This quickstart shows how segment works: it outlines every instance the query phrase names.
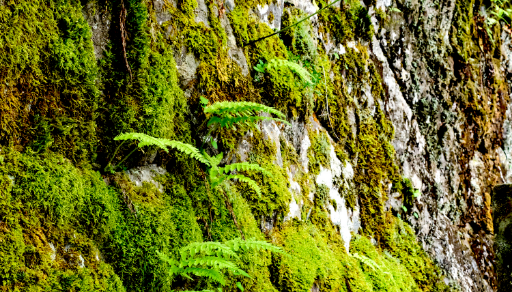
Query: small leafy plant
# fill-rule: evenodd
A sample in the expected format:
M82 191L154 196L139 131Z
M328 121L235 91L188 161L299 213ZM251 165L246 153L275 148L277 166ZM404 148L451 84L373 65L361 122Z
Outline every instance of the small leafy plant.
M211 188L216 190L223 194L224 199L233 218L233 220L243 239L244 237L243 233L237 222L228 197L224 191L219 187L223 181L234 179L246 183L261 197L261 189L255 181L241 174L233 172L248 171L258 171L268 176L272 175L258 164L252 164L245 162L231 164L223 167L219 166L223 157L223 152L213 157L208 154L205 150L200 150L192 145L178 141L161 138L157 138L141 133L124 133L114 138L115 141L123 141L115 150L111 160L105 168L105 172L114 172L116 168L120 165L135 151L146 146L156 146L168 152L170 148L177 150L195 159L204 164L208 167L208 177ZM215 141L210 133L216 128L232 127L236 124L243 123L253 126L255 122L263 120L274 120L289 124L286 120L282 119L286 116L276 109L260 104L252 102L218 102L208 106L209 101L205 97L200 97L200 101L205 113L210 116L207 126L212 126L205 139L212 141L213 148L217 149ZM111 165L112 160L115 156L122 145L129 140L134 140L139 142L135 148L115 166ZM261 112L276 115L278 118L257 115Z
M248 125L253 124L258 121L265 120L273 120L289 124L285 119L284 121L285 116L283 113L271 107L266 106L262 104L251 102L236 102L224 101L215 103L204 108L204 113L211 116L206 126L218 126L222 128L227 127L232 127L236 124L241 123ZM262 112L275 115L279 118L277 118L257 115Z
M251 164L246 162L236 163L230 164L223 167L218 166L223 157L223 152L214 157L209 156L208 154L204 153L205 157L208 161L210 165L209 172L208 170L210 181L211 187L214 188L220 185L224 181L230 179L239 179L237 180L247 183L261 198L261 190L257 183L253 180L243 175L239 174L229 174L233 171L247 171L249 170L258 171L268 176L272 176L269 172L257 164Z
M173 277L180 275L193 281L192 276L201 277L205 277L213 281L215 284L223 287L227 285L226 274L230 274L236 278L241 276L250 278L249 274L238 267L237 263L240 259L240 254L246 253L250 251L267 251L284 254L281 248L275 246L265 241L258 241L254 239L243 240L238 238L223 243L219 242L194 242L180 249L179 254L179 259L175 260L162 253L158 252L159 257L165 262L169 264L169 274ZM234 283L239 290L245 291L240 281ZM222 287L217 287L217 291L222 291ZM204 292L209 291L214 292L210 290L203 290Z
M494 40L491 28L496 24L500 22L500 21L504 21L505 23L509 24L512 17L512 9L510 0L491 0L491 7L487 9L488 16L487 17L485 23L485 28L487 32L492 43L494 43Z
M142 148L146 146L156 146L162 149L168 153L170 148L177 150L209 166L208 160L202 155L198 149L191 145L178 141L161 138L157 138L141 133L125 133L119 135L114 138L114 140L119 141L123 141L116 149L113 154L111 159L104 171L110 172L114 171L117 167L123 163L126 159L138 149ZM113 159L124 142L129 140L135 140L139 142L136 147L115 166L113 168L111 165L112 159Z

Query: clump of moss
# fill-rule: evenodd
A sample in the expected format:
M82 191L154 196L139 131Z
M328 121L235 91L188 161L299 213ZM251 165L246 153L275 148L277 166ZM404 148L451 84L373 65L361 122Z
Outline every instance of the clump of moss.
M417 240L413 231L410 226L403 221L387 213L385 226L382 230L381 247L386 250L403 264L411 275L421 291L450 291L448 286L444 283L442 274L440 270L429 257L423 249L421 245Z
M35 147L41 151L48 149L64 154L77 163L93 159L97 140L95 136L94 112L97 106L98 90L96 86L96 76L97 70L91 38L91 31L82 14L79 1L21 1L5 3L0 7L0 29L3 33L0 37L0 71L4 73L0 78L0 89L3 101L0 106L0 143Z
M279 232L274 234L274 240L281 245L290 256L274 256L274 264L272 268L272 281L279 291L304 291L316 286L322 291L445 291L446 286L442 282L438 271L425 253L417 252L421 249L414 236L395 235L392 240L410 246L411 252L403 254L398 254L389 245L384 249L374 245L371 240L366 237L358 235L354 236L350 244L350 255L344 250L343 243L335 229L329 221L323 225L294 222L285 223ZM406 228L410 233L410 228L403 223L392 221L388 228ZM419 269L423 269L421 272L432 280L426 284L416 273ZM410 266L421 265L421 268L417 267L410 271ZM400 246L398 250L406 249L410 247Z
M107 238L113 231L118 218L114 211L119 203L114 192L108 189L98 174L89 170L80 171L73 167L69 161L59 155L48 155L41 157L30 154L22 154L6 148L0 148L2 160L0 164L0 183L3 187L0 193L0 255L0 263L3 268L0 280L2 290L24 289L61 290L125 291L123 284L113 268L99 257L99 241L93 239Z
M308 155L309 163L308 167L311 174L318 175L320 171L320 166L326 168L330 168L330 157L331 145L329 139L326 134L322 132L318 133L313 132L311 135L311 146L308 150Z
M320 31L324 33L328 33L335 38L337 42L342 43L358 38L368 41L372 38L374 29L368 14L368 10L357 1L349 1L343 3L341 8L329 7L326 12L319 14L319 19L322 25L321 26ZM329 1L320 0L319 5L320 8L327 6Z

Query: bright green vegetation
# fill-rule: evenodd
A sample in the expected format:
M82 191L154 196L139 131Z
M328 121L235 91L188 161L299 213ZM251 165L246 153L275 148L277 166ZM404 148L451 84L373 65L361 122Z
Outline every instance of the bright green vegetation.
M361 41L372 39L373 31L366 8L353 0L340 8L331 7L319 15L320 30L340 42L355 41L355 48L346 47L346 54L327 54L312 36L312 25L306 21L281 34L242 48L251 71L246 76L228 54L228 37L220 17L228 17L237 45L271 34L272 30L250 11L255 5L268 4L267 0L237 1L235 9L228 13L214 1L206 1L209 25L195 21L196 0L181 0L164 8L173 17L159 25L153 1L137 0L98 1L97 6L113 15L110 42L101 60L95 60L89 27L82 15L82 2L70 0L22 1L0 3L0 90L3 101L0 107L0 291L161 291L214 289L220 281L189 272L190 279L177 272L169 273L169 264L185 269L193 265L175 264L201 255L182 256L187 247L215 245L232 247L241 233L257 242L271 242L289 254L237 251L236 267L251 277L232 277L233 269L222 269L225 291L308 291L315 285L322 291L442 291L441 273L421 248L408 224L383 211L386 194L383 185L402 184L391 143L395 131L379 105L387 98L378 69ZM350 244L350 254L346 252L337 228L331 224L326 206L332 204L327 187L313 183L321 167L330 168L331 143L339 159L357 164L354 181L357 188L346 199L349 208L360 202L362 229ZM301 219L284 220L292 197L287 168L300 165L296 148L282 139L280 150L253 123L275 121L282 127L292 118L309 126L312 119L328 131L310 131L309 172L298 169L295 178L302 189L295 199L304 202ZM175 58L184 46L200 62L196 79L185 85L179 82ZM121 169L126 169L155 162L168 171L155 177L160 187L148 182L136 186ZM306 16L296 8L287 7L283 17L283 26ZM244 162L235 150L243 137L252 146ZM283 168L276 163L278 149L282 156ZM367 84L374 101L367 99L368 91ZM357 126L348 120L356 116ZM124 27L125 45L120 38ZM271 116L255 115L262 111Z
M65 155L77 163L94 158L97 141L94 118L98 100L98 90L95 83L97 68L92 46L90 28L83 18L79 0L31 1L4 2L0 6L0 89L2 102L0 104L0 142L5 145L12 144L30 147L36 151L43 151L48 148Z
M233 277L241 276L250 278L249 274L239 268L235 262L241 260L238 254L253 250L257 251L261 250L282 253L281 249L270 244L265 241L259 241L251 239L247 240L237 238L224 243L214 242L192 243L180 249L180 257L178 261L172 260L164 254L159 254L162 259L170 265L169 269L170 275L179 275L187 278L193 280L189 275L194 275L200 277L206 277L223 286L226 286L226 279L222 272L225 270ZM240 282L236 282L236 287L243 291L245 290ZM219 287L218 291L223 291ZM206 292L212 290L202 290Z

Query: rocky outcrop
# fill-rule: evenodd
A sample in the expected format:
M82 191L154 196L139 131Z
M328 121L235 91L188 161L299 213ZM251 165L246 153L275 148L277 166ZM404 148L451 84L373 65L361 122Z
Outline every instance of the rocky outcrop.
M474 0L345 0L328 7L332 0L242 0L66 1L52 5L24 0L19 3L0 1L0 45L0 86L0 142L15 149L0 155L0 186L14 193L10 221L0 216L0 235L9 234L20 248L0 238L0 247L14 255L21 268L13 267L4 290L16 286L24 260L34 267L33 278L47 277L38 270L39 256L54 262L64 253L77 266L98 279L96 263L129 291L157 290L170 281L156 255L157 248L171 254L189 242L232 238L240 230L282 246L297 258L265 257L254 262L258 271L253 290L315 291L371 289L363 273L387 263L409 277L401 282L426 291L440 283L420 275L437 275L449 288L462 291L508 291L509 210L508 185L493 186L512 182L512 35L504 21L490 25L487 2ZM220 200L206 182L206 166L172 153L137 151L126 161L127 172L113 175L105 172L106 161L116 161L134 149L112 138L123 132L139 132L192 144L214 154L225 153L222 163L250 161L268 168L272 178L253 176L265 191L259 199L237 182L226 184L226 195ZM209 103L228 100L260 102L283 111L290 125L273 120L216 133L206 125L205 97ZM44 185L49 179L65 177L65 185L75 185L65 173L83 177L73 193L81 200L70 200L69 189ZM33 231L26 221L47 233L52 243L25 247ZM78 232L91 247L78 254L67 240L53 241ZM424 259L424 250L443 272L441 277L428 258L416 271L405 259ZM62 211L56 202L65 202L74 213ZM218 145L209 147L207 135L214 135ZM392 240L406 238L411 249ZM63 218L48 215L55 206ZM189 282L167 289L192 288ZM58 267L52 267L52 273L65 273ZM42 162L36 170L31 160ZM232 225L235 212L240 220ZM390 279L382 273L382 284ZM290 25L281 33L266 37ZM305 21L297 21L321 11Z
M497 291L501 292L512 290L512 271L510 265L512 258L512 185L508 184L503 184L494 187L492 193L494 229L495 233L494 246L496 254L496 270L498 283L498 287Z

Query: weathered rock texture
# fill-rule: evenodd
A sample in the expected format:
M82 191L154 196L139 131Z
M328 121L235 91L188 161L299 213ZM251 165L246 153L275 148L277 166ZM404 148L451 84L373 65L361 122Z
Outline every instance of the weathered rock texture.
M498 287L497 291L510 291L512 288L512 270L510 266L512 259L512 186L509 184L503 184L494 187L492 193L493 218L494 222L495 238L494 245L497 259L496 262L496 270L498 283Z
M88 277L106 279L95 287L115 287L120 291L166 291L172 288L165 268L156 255L156 249L176 256L178 248L192 241L225 240L238 235L225 201L205 185L205 167L172 153L139 150L123 165L131 169L114 176L104 171L108 161L118 161L131 150L126 143L115 153L118 143L112 139L121 132L139 132L193 144L213 154L225 152L223 163L246 161L260 164L272 173L272 179L248 174L262 185L263 197L258 199L239 182L224 186L242 229L250 236L268 239L295 256L291 259L269 257L244 259L256 278L245 283L247 291L386 291L387 272L378 274L371 261L378 267L402 269L390 277L408 274L403 291L426 291L437 288L465 291L494 291L499 287L495 267L497 246L507 233L492 217L492 186L512 181L512 36L504 21L488 26L487 2L476 0L382 0L342 1L281 34L247 45L327 6L332 1L288 0L238 0L67 1L51 3L0 1L0 73L0 134L0 144L14 148L0 155L0 183L8 192L29 194L18 202L31 210L36 207L29 220L5 198L10 211L0 215L0 246L3 253L12 253L23 268L9 266L0 288L27 287L48 276L64 280L61 267L30 274L32 278L19 285L21 271L66 257L63 267L84 268ZM212 135L219 145L218 149L205 140L206 124L199 97L206 97L210 103L227 100L261 102L285 112L290 125L267 120L252 128L227 129ZM53 201L65 200L72 213L53 212L38 195L47 194L43 179L36 180L43 190L30 193L15 187L18 180L25 189L36 189L30 179L30 159L41 159L40 172L73 185L62 169L85 177L78 180L85 191L74 191L79 199L70 200L61 188ZM183 279L173 282L172 289L196 287ZM423 253L422 249L434 260L442 276ZM408 232L407 224L412 227L420 246ZM17 244L2 245L3 238L8 238ZM89 169L101 171L103 180Z

